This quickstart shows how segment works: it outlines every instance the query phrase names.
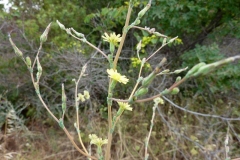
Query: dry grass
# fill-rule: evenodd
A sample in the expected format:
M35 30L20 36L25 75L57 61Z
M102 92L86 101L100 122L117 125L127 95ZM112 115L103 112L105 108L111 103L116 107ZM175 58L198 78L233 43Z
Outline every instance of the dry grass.
M174 160L189 159L196 160L203 159L222 160L225 156L224 140L227 132L226 128L231 127L229 131L229 144L230 150L229 155L232 157L238 157L240 156L238 135L239 131L237 123L222 121L218 119L201 117L187 114L169 105L159 107L159 110L156 114L152 135L150 139L148 151L150 155L149 160L156 160L160 159L165 160ZM75 150L67 138L58 126L59 125L43 124L39 121L37 122L32 122L28 127L31 132L25 132L8 135L1 135L0 140L0 159L33 160L59 160L86 159ZM151 117L151 107L143 106L135 106L134 111L132 112L126 112L121 119L119 124L116 128L114 135L112 150L112 159L121 160L134 160L144 159L145 138L149 129L149 124ZM88 144L88 134L95 133L101 137L106 138L107 121L98 114L87 111L81 115L81 130L83 134L83 140L86 145ZM72 136L77 138L75 134L73 126L71 121L71 124L66 124L71 132ZM201 112L207 111L207 108L197 110ZM219 104L218 109L221 110L222 108ZM196 107L188 109L196 110ZM95 116L89 116L89 114L93 114ZM92 153L95 153L94 147L93 149Z

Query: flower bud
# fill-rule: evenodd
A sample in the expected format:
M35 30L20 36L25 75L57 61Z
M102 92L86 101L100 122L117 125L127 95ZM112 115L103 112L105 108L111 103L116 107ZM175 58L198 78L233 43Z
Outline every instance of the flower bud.
M63 30L65 30L65 26L62 24L57 20L56 22L58 23L59 27Z
M47 37L51 26L51 22L46 28L42 35L40 37L40 42L44 43L45 41L46 43Z
M180 93L178 92L180 91L178 87L174 87L176 88L173 88L171 92L169 93L173 95Z
M166 95L170 93L170 90L166 89L160 93L162 94L160 95Z
M135 21L134 25L137 25L141 23L141 21L139 19Z
M188 71L185 77L188 78L191 76L196 72L197 72L199 68L206 65L206 63L202 62L197 64Z
M165 45L167 40L168 39L164 38L162 44L163 45Z
M208 73L213 70L214 66L209 64L207 65L205 65L201 67L197 70L198 71L194 73L193 76L206 75Z
M143 15L144 17L144 15L150 7L149 3L147 6L138 13L138 18L142 18Z
M22 57L23 55L23 54L17 47L12 40L10 36L9 35L9 40L14 50L16 55Z
M178 36L175 37L171 39L170 39L168 43L172 43L174 40L178 38Z
M36 76L37 80L38 82L42 74L42 68L38 58L37 59L37 69L38 71Z
M181 73L183 71L187 70L188 68L187 66L186 68L180 69L175 70L174 73L177 74Z
M153 32L153 33L155 36L167 38L168 37L158 32Z
M135 92L134 96L137 97L144 95L148 92L148 88L140 88Z
M168 69L166 69L162 71L161 74L166 74L170 72L170 70Z
M32 65L30 57L28 55L26 58L26 63L29 68L31 68L31 63Z
M42 73L42 67L40 63L39 58L37 58L37 68L38 72Z
M151 74L146 77L142 80L142 85L143 87L147 87L153 80L156 76L156 75L153 71Z
M141 44L142 40L141 39L137 45L136 49L138 50L136 51L140 51L141 49Z
M71 31L70 28L67 28L66 30L67 34L71 35Z
M75 33L77 37L84 38L84 34L78 32L72 28L70 29Z
M37 72L36 77L37 81L39 81L42 74L42 72Z
M175 82L179 82L181 80L181 76L179 76L177 77Z

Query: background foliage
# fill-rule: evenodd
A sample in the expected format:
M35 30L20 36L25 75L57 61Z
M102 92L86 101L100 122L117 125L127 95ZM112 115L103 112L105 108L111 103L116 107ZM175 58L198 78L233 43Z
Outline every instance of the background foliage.
M10 0L11 6L7 13L1 4L0 21L0 94L12 103L16 110L22 105L21 115L26 117L26 123L30 126L37 121L37 117L46 119L38 123L44 125L53 125L36 97L26 68L20 60L16 58L6 36L11 32L12 38L16 44L25 54L33 58L38 48L39 38L48 23L58 20L68 27L72 27L76 30L85 34L88 40L101 48L108 54L108 44L102 43L101 36L104 32L112 32L121 33L127 9L127 2L121 0L110 2L106 0L97 1L75 0L70 1L56 0L46 0L42 1L32 0ZM213 0L204 1L180 0L153 0L151 8L143 18L141 26L153 27L158 31L171 37L179 36L180 43L168 47L163 50L150 62L151 66L146 67L143 74L147 75L163 57L167 57L168 61L166 68L172 70L183 67L191 67L195 64L201 62L210 63L221 59L239 54L240 36L240 3L236 0L229 1L221 0L217 2ZM69 109L69 122L72 117L71 110L74 84L71 79L76 78L85 62L89 60L88 74L81 83L80 89L89 89L93 100L81 106L84 121L87 125L82 129L91 132L95 125L104 126L106 115L106 96L107 90L106 63L104 59L87 46L72 39L58 28L57 24L53 23L48 39L48 43L44 45L41 55L42 65L44 69L43 78L41 82L43 96L50 105L52 110L58 115L61 103L61 83L65 83L69 99L68 103ZM226 135L227 127L231 127L231 153L232 157L240 156L239 147L239 136L240 132L235 122L224 121L219 124L218 119L195 116L181 111L166 103L164 107L157 113L161 116L156 119L154 135L151 141L151 156L164 159L194 158L199 159L213 157L221 159L224 155L223 140ZM240 63L237 62L224 67L205 77L193 79L181 86L181 94L168 98L181 106L197 112L235 117L240 115L239 106L240 106L239 97L240 85L239 81ZM115 144L116 149L120 147L130 151L136 159L140 157L151 114L151 104L140 105L136 106L133 115L126 115L121 124L128 123L128 126L120 125ZM119 70L129 76L131 82L124 88L118 87L118 94L114 96L123 98L131 89L131 85L135 80L136 66L137 64L135 50L139 37L144 36L143 41L145 45L140 56L150 55L160 45L158 40L145 33L134 29L135 33L131 30L127 39L119 64ZM176 77L166 76L160 77L152 84L150 94L154 95L174 82ZM134 20L139 10L146 4L147 0L135 1L133 14L130 19ZM127 155L124 151L116 155L118 160ZM133 137L139 137L140 141L135 141ZM98 132L103 132L100 126ZM206 149L199 149L201 146ZM125 134L129 136L123 138Z

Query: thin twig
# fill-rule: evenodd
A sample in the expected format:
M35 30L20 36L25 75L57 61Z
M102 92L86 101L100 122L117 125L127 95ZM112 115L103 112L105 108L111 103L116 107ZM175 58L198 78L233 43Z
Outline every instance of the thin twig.
M137 82L134 87L129 97L129 100L132 98L140 82L140 79L139 81L141 74L142 70L145 62L144 63L141 63L141 65L139 73ZM145 61L145 59L143 60Z
M80 81L86 70L87 64L85 64L82 68L82 70L77 81L75 83L75 105L76 109L77 123L77 127L76 125L77 129L77 132L80 143L83 148L85 152L85 153L89 154L87 150L82 141L81 135L80 133L80 129L79 114L79 101L77 96L78 94L78 86Z
M231 121L236 121L240 120L240 118L230 118L224 117L217 115L206 114L192 111L186 109L177 105L170 100L164 96L161 96L172 105L177 108L181 110L192 114L195 115L206 117L217 118L224 120Z
M197 146L203 150L204 148L204 146L203 146L199 143L195 141L181 133L180 129L177 128L173 126L173 127L171 126L169 122L165 119L165 114L164 116L161 110L161 107L157 107L157 109L158 113L162 120L167 126L169 129L170 130L176 135L180 135L187 140L193 143ZM161 153L164 154L166 153Z
M93 48L103 55L107 60L108 58L108 56L101 50L97 47L92 44L85 39L84 43L86 43ZM75 36L76 35L71 34L71 36L80 41L84 41L82 39Z
M151 135L154 123L155 113L156 109L158 105L158 103L155 103L153 107L153 111L152 116L150 128L148 135L146 138L145 143L145 160L147 160L149 156L148 151L147 152L149 142Z

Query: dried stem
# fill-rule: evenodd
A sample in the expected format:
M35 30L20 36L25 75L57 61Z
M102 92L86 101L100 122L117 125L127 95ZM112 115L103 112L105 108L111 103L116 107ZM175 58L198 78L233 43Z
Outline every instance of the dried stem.
M68 131L64 126L63 128L62 128L69 139L73 145L79 152L85 156L93 159L97 159L98 158L88 155L88 152L85 152L83 151L77 146L72 137ZM40 100L44 107L52 117L53 117L55 121L59 124L60 121L56 118L49 108L46 104L44 100L43 101L42 97L40 93L38 95L37 93L39 100L40 98ZM40 51L42 47L42 43L40 43L40 47L39 48L33 64L32 67L32 71L34 67L38 58ZM30 71L31 78L33 85L35 89L35 90L39 90L40 89L35 86L35 82L36 84L35 79L33 74L34 73Z
M150 128L148 135L146 138L145 143L145 160L147 160L149 156L149 155L147 151L149 142L151 135L154 123L155 113L156 109L158 105L156 102L153 107L153 111L152 116Z
M78 79L75 83L75 105L76 109L77 123L77 127L76 125L77 129L78 137L81 145L83 148L85 152L85 153L89 154L87 150L82 141L81 135L80 133L80 129L79 114L79 103L77 95L78 95L78 86L81 79L85 72L87 65L86 63L83 67Z

